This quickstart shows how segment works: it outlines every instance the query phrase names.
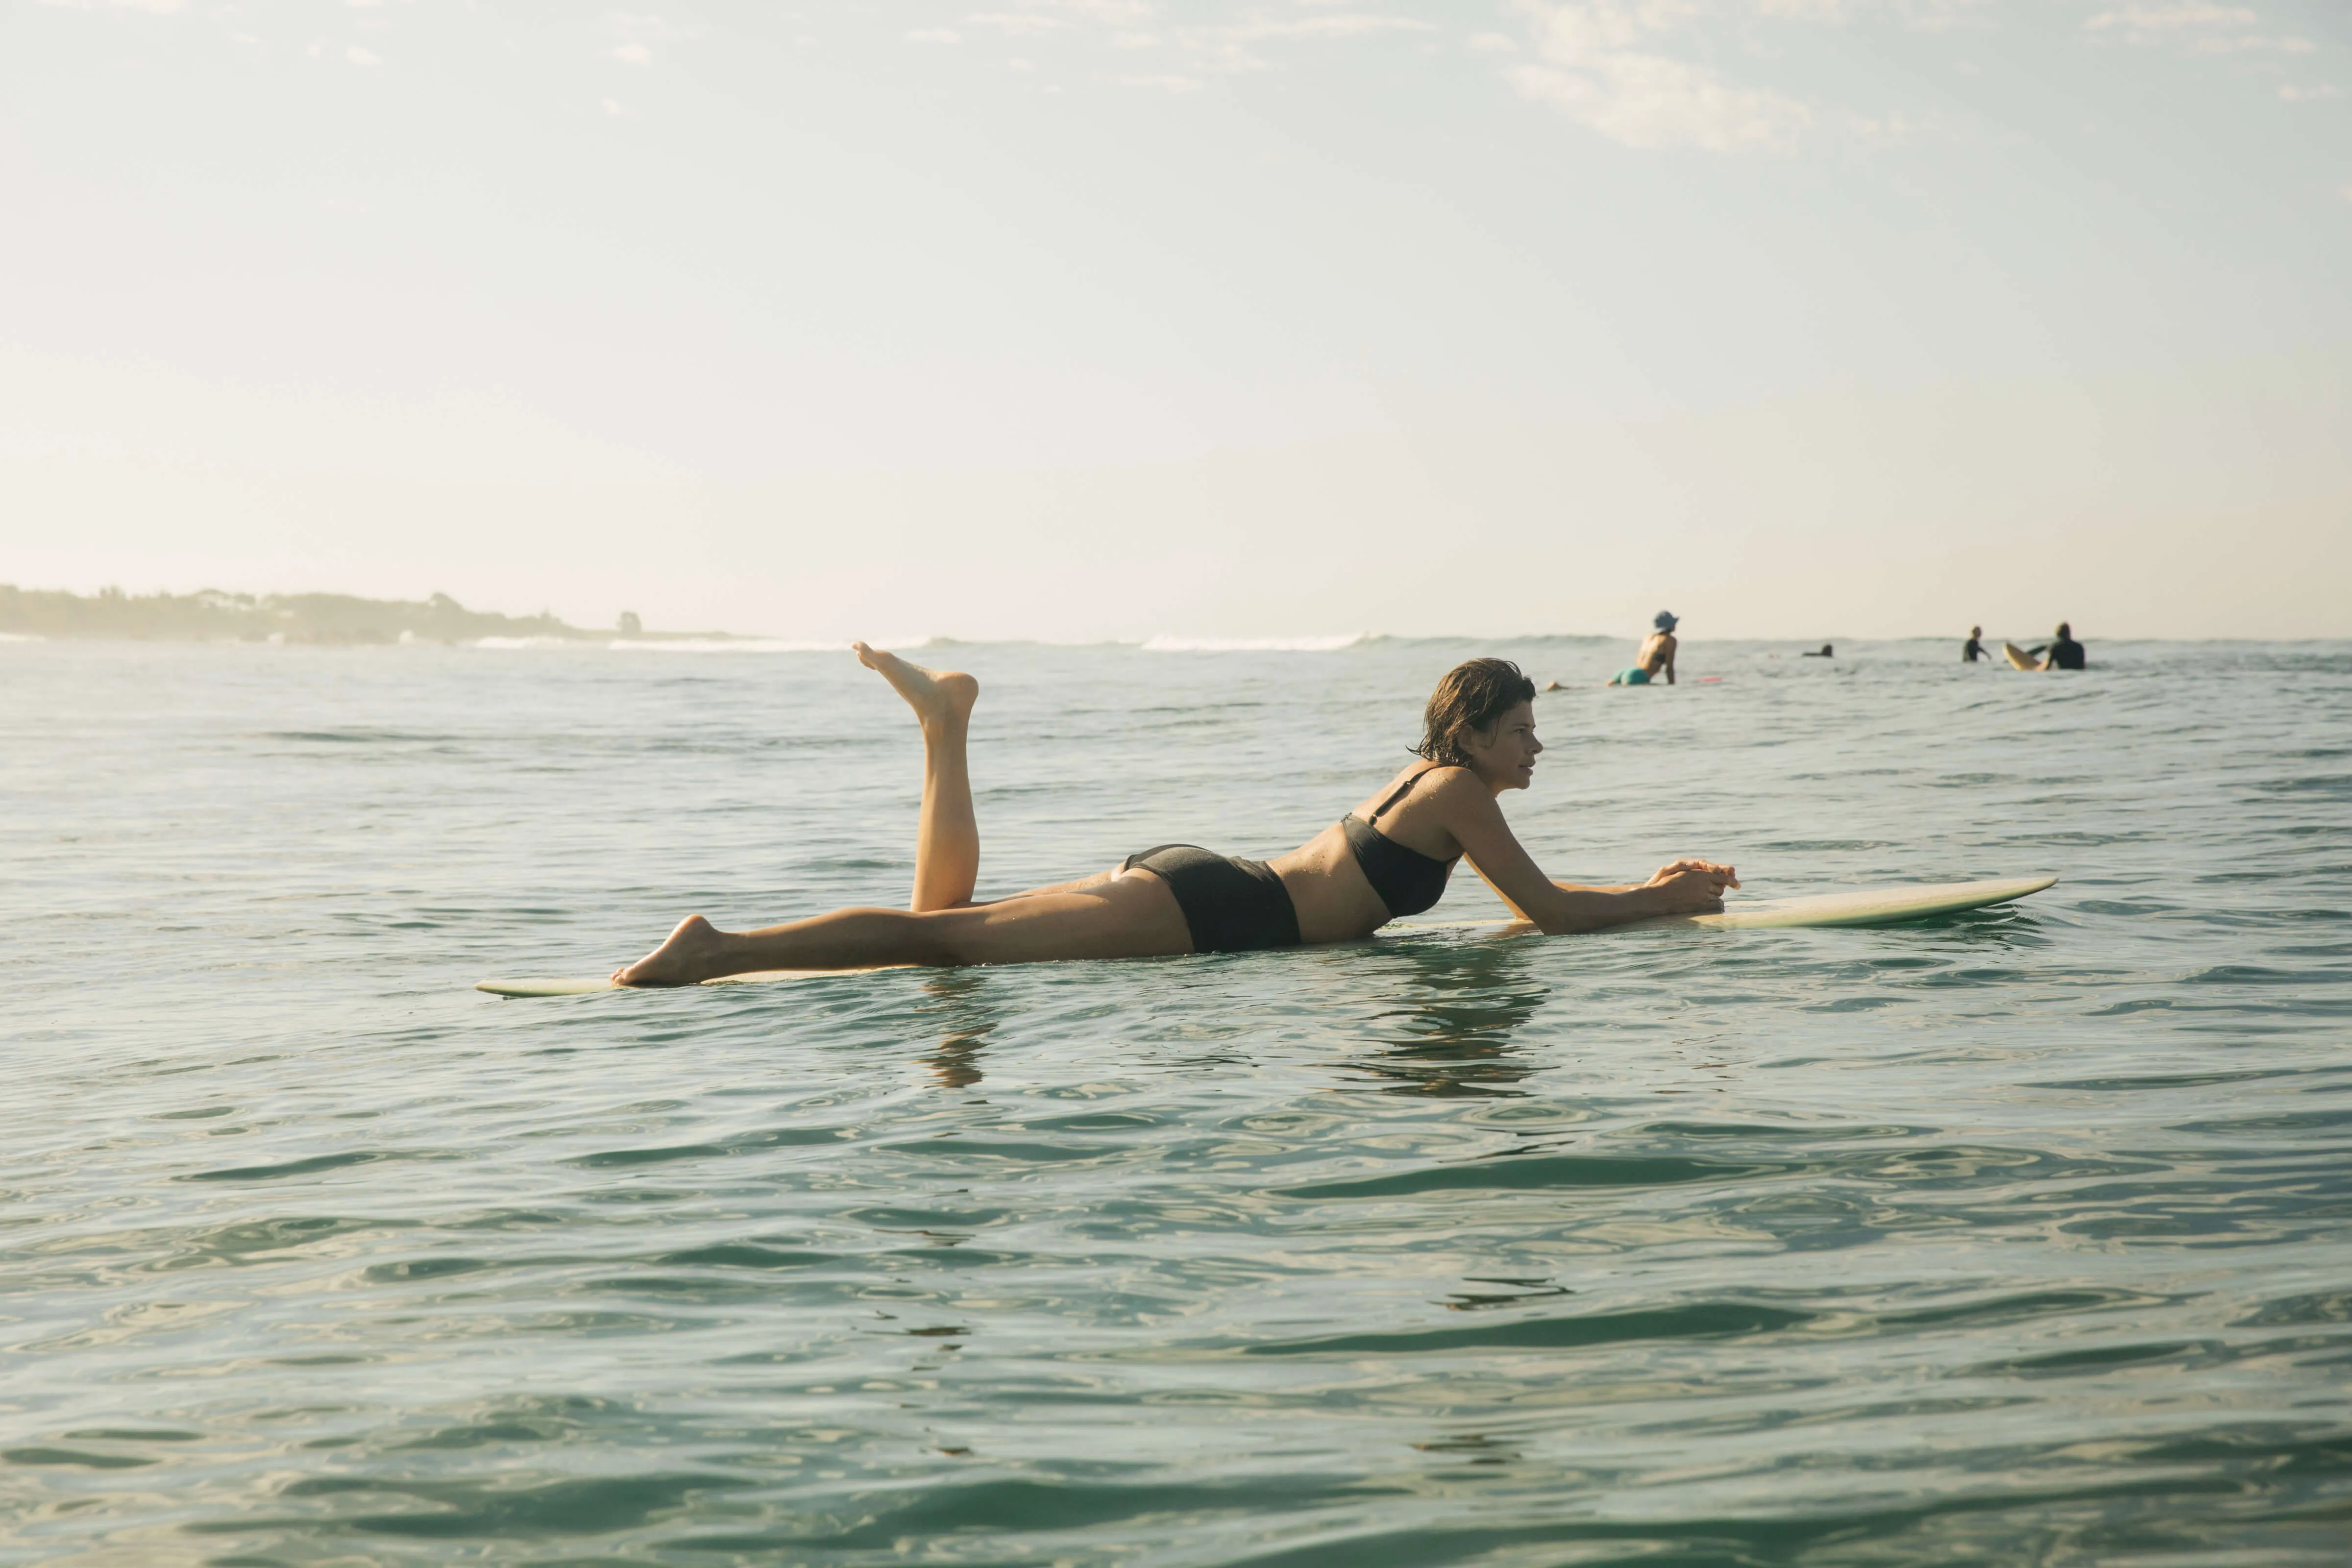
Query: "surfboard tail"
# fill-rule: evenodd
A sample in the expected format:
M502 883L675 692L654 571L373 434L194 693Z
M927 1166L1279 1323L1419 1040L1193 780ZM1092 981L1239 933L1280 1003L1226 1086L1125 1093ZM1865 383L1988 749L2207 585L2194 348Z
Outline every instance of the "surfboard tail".
M488 979L475 983L474 990L506 997L556 997L636 988L622 986L608 978L578 978L545 979ZM708 986L832 978L876 973L887 969L915 967L910 965L880 965L824 970L782 970L750 972L717 977L698 984Z

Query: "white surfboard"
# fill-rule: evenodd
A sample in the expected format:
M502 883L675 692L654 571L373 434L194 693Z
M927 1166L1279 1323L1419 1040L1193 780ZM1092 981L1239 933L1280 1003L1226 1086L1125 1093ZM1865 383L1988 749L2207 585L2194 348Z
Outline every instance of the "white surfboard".
M1748 900L1734 898L1721 913L1655 919L1641 925L1685 924L1727 929L1767 929L1884 925L1934 917L2011 901L2053 887L2059 878L2050 877L1915 886L1786 899Z
M1624 931L1672 926L1747 930L1887 925L2009 902L2052 887L2057 877L1915 886L1774 900L1747 900L1735 893L1724 911L1699 915L1654 917L1607 930ZM1539 934L1531 923L1507 920L1400 922L1383 928L1383 934L1435 930L1481 930L1498 933Z
M1886 925L2004 903L2048 889L2059 879L2053 877L1916 886L1778 900L1735 900L1722 913L1659 917L1625 927L1693 926L1741 930ZM565 996L623 989L607 978L485 980L474 989L506 997ZM699 983L709 986L849 976L918 966L885 965L852 969L763 971L740 973ZM1521 921L1405 922L1387 928L1392 933L1454 928L1535 934Z

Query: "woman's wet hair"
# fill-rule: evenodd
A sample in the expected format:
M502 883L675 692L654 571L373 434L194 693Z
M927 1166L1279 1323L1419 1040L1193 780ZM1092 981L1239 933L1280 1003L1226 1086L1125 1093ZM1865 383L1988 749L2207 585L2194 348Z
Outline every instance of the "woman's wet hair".
M1470 763L1465 742L1473 733L1491 731L1499 720L1514 707L1533 701L1537 689L1515 663L1501 658L1481 658L1464 662L1448 672L1436 686L1424 714L1424 735L1414 750L1419 756L1442 764L1466 766Z

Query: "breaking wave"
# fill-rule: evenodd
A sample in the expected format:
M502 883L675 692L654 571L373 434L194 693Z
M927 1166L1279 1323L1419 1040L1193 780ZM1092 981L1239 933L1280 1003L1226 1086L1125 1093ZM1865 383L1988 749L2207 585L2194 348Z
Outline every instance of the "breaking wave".
M475 640L470 647L495 651L556 649L688 654L712 653L839 652L848 646L843 641L743 637L596 638L548 637L488 637Z
M745 637L734 638L686 637L667 640L614 639L603 646L614 651L667 653L765 653L843 652L849 646L844 641Z
M1368 633L1354 633L1281 637L1213 638L1157 636L1139 645L1145 652L1328 652L1343 650L1371 639Z

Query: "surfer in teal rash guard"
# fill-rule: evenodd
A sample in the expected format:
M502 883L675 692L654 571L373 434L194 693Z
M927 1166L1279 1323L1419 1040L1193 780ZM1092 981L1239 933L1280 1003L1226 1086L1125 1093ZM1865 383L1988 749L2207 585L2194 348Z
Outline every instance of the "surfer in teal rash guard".
M1667 685L1676 684L1675 664L1678 645L1675 633L1679 619L1670 612L1661 611L1654 618L1654 631L1645 640L1638 652L1635 665L1620 671L1607 684L1613 686L1649 685L1662 671Z
M925 773L909 909L850 908L753 931L722 932L699 915L688 916L656 951L611 976L622 985L677 985L749 972L1123 958L1286 947L1360 940L1391 920L1435 905L1456 862L1465 857L1517 917L1551 934L1590 931L1655 916L1716 912L1738 879L1731 867L1700 859L1675 860L1643 883L1594 888L1549 879L1517 839L1498 805L1503 792L1529 787L1542 743L1535 737L1532 683L1507 660L1473 658L1446 674L1429 701L1416 759L1337 823L1272 863L1239 859L1186 845L1160 845L1086 878L987 902L973 900L981 853L966 756L969 722L979 688L969 673L929 670L859 642L855 651L914 709L925 742Z

